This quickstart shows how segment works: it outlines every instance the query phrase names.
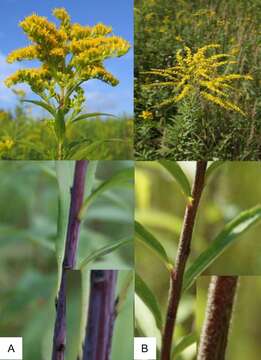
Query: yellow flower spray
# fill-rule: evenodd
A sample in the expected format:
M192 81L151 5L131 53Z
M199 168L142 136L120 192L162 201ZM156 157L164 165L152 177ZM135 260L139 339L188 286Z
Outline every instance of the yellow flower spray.
M100 23L92 27L88 26L83 26L77 23L72 23L69 15L64 8L53 9L53 15L61 22L58 27L47 18L34 14L25 18L20 25L32 44L27 47L18 49L10 53L7 59L9 63L27 60L39 60L41 64L39 68L20 69L6 79L6 86L11 87L19 83L27 83L36 94L40 96L41 101L23 100L40 106L49 112L54 120L54 130L57 138L58 148L58 159L63 158L63 147L66 137L66 128L70 124L90 117L109 114L81 114L85 100L84 91L81 85L91 79L98 79L115 87L119 81L105 69L104 60L115 57L120 57L127 53L130 47L127 41L117 36L112 35L112 28Z
M163 81L147 85L144 87L169 87L173 88L175 94L160 104L160 106L169 105L179 102L185 98L195 94L199 97L212 103L228 110L235 111L245 115L243 111L230 99L233 91L237 90L230 84L234 81L239 80L253 80L250 75L231 74L225 73L219 73L219 69L226 65L236 64L231 54L215 54L211 56L206 55L209 49L217 49L221 46L217 44L210 44L198 49L194 54L189 47L185 47L184 50L179 50L176 55L177 65L166 69L154 69L145 73L156 75L163 78Z

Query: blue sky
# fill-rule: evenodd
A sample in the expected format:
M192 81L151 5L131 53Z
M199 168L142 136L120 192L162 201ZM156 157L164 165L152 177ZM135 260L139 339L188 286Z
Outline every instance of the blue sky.
M8 109L12 109L15 105L17 101L12 92L5 87L3 83L4 78L17 69L19 65L13 64L6 64L5 58L8 53L16 48L26 46L28 42L27 38L18 24L23 18L34 12L40 15L48 17L50 20L54 20L51 14L53 8L58 7L64 7L69 11L73 22L77 22L83 25L93 25L99 22L112 26L114 34L121 36L129 41L133 44L133 0L46 0L42 1L36 0L1 0L0 27L0 108ZM88 82L86 86L87 108L88 111L101 111L116 114L120 114L124 113L133 114L133 51L131 50L128 54L121 58L115 58L106 62L107 68L120 80L120 84L116 87L112 87L95 80ZM32 94L28 93L28 97L32 98Z

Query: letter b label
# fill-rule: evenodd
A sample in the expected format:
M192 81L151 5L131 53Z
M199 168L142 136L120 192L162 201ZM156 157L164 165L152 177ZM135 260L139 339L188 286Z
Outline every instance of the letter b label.
M135 337L134 340L134 360L156 360L156 338L152 337Z

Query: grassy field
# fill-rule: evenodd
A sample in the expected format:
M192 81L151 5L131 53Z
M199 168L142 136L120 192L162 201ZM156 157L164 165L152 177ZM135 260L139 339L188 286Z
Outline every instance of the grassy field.
M135 0L135 44L135 112L136 116L135 129L135 150L137 158L150 160L163 157L175 160L223 159L228 160L258 160L261 156L261 99L260 95L261 65L260 45L261 41L261 2L256 0L248 1L244 0L216 1L201 0L197 1L169 0ZM211 69L210 78L224 76L230 73L253 77L251 81L224 81L226 88L218 87L207 90L211 97L224 96L223 99L230 98L245 114L220 106L212 101L207 101L197 95L204 90L202 84L193 83L194 79L185 79L183 87L197 84L196 96L184 96L181 101L166 102L180 94L178 87L173 84L177 77L191 74L177 71L169 86L158 84L171 80L146 72L161 69L167 70L179 65L179 56L184 59L189 48L193 56L199 49L211 45L216 45L220 47L206 50L206 57L228 54L233 61L225 63L227 56L219 57L224 65ZM159 83L154 87L147 87L150 83ZM196 71L192 71L192 78Z
M67 133L68 137L64 158L69 159L82 159L84 158L92 160L100 159L107 160L128 159L132 159L132 143L133 125L131 117L123 117L117 118L110 118L106 120L99 118L95 118L79 122L75 125L70 126ZM56 158L56 140L53 128L47 118L36 119L20 106L18 106L14 114L4 111L0 111L0 159L5 160L51 160Z

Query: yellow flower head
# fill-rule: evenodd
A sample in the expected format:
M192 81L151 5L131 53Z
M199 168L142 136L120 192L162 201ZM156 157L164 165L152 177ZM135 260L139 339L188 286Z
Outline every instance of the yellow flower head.
M9 87L23 82L29 84L32 89L42 97L45 95L45 99L54 97L58 101L68 93L68 102L69 96L75 94L75 92L82 83L90 79L99 79L113 86L118 84L118 80L114 78L112 74L107 71L104 65L104 61L109 58L122 56L127 53L130 47L129 43L120 37L116 36L111 36L112 28L100 23L93 26L83 26L77 23L73 24L67 11L63 8L57 8L53 10L53 14L60 22L59 26L45 18L34 14L27 17L19 24L32 43L27 47L15 50L8 55L7 60L10 64L16 61L31 60L38 59L42 63L39 68L18 70L18 71L6 79L6 85ZM62 94L57 93L57 87L63 88ZM73 93L70 89L74 89Z
M9 150L14 146L14 141L9 137L4 137L0 142L0 151L4 151Z
M210 44L198 49L194 54L189 47L185 47L183 50L179 50L176 55L176 66L165 69L154 69L146 73L160 76L164 80L151 84L145 86L148 87L172 87L175 94L159 105L169 105L181 101L186 97L195 94L201 98L206 100L228 110L236 111L244 115L243 111L235 104L230 99L231 93L234 89L231 85L232 82L238 80L252 80L252 77L248 75L232 74L228 73L227 68L224 74L224 67L237 63L231 54L220 53L208 56L208 50L218 49L221 46L217 44Z
M144 120L150 120L154 117L153 116L152 112L145 110L138 116Z

